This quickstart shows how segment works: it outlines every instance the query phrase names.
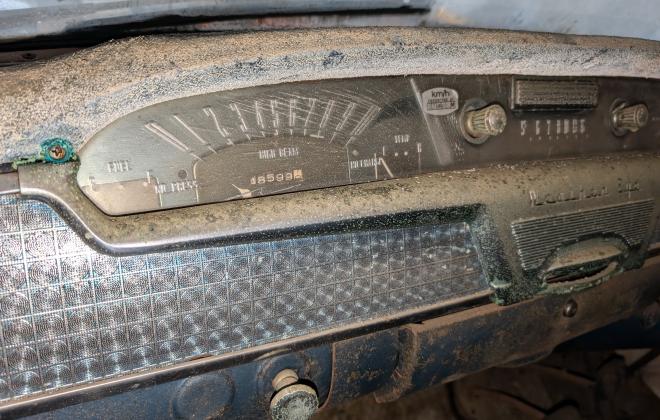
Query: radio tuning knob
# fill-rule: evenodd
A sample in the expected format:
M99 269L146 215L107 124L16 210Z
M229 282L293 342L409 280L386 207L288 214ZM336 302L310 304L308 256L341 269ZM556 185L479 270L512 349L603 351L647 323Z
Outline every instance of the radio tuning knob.
M612 124L615 130L621 132L621 134L625 134L625 132L635 132L646 125L648 121L648 109L646 105L642 104L636 104L638 105L624 106L614 109L611 116L612 120Z
M507 118L505 110L499 105L493 104L477 110L467 112L465 116L465 130L467 134L476 139L501 134L505 129L507 122Z

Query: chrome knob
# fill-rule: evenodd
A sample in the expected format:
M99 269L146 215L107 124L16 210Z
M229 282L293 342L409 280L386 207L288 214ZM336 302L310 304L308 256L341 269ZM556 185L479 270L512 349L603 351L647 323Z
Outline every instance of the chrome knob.
M493 104L477 110L467 112L465 118L465 130L467 134L474 138L480 138L488 136L494 136L502 133L507 125L507 118L505 110L499 105Z
M612 124L615 129L625 133L626 131L635 132L647 124L649 116L647 106L643 104L636 104L638 105L625 106L615 109L612 113Z
M285 369L277 374L272 382L273 388L277 391L271 400L270 406L271 416L272 420L306 420L312 417L316 413L319 403L318 397L315 390L311 387L305 384L297 383L298 377L296 373L290 369Z

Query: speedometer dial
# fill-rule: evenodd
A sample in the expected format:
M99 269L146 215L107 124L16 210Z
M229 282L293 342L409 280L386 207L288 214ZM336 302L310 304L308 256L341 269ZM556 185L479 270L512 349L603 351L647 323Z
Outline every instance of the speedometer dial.
M417 100L408 80L404 78L382 78L359 84L349 80L314 82L254 88L209 94L166 102L134 112L103 129L82 149L78 182L85 194L106 213L116 215L230 200L415 175L432 167L436 161L434 153L426 153L432 146Z

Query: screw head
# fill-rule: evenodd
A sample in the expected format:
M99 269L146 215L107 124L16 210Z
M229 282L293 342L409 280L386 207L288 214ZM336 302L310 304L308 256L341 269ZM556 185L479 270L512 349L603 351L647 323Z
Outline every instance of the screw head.
M569 300L568 300L564 307L562 312L563 316L570 318L576 315L578 309L578 305L576 301L572 299L571 299Z
M57 144L53 146L47 151L49 155L52 159L56 160L60 160L64 158L67 152L66 151L61 145Z
M45 141L41 144L41 155L47 163L54 163L56 164L68 162L75 157L74 149L69 141L61 138L53 138Z

